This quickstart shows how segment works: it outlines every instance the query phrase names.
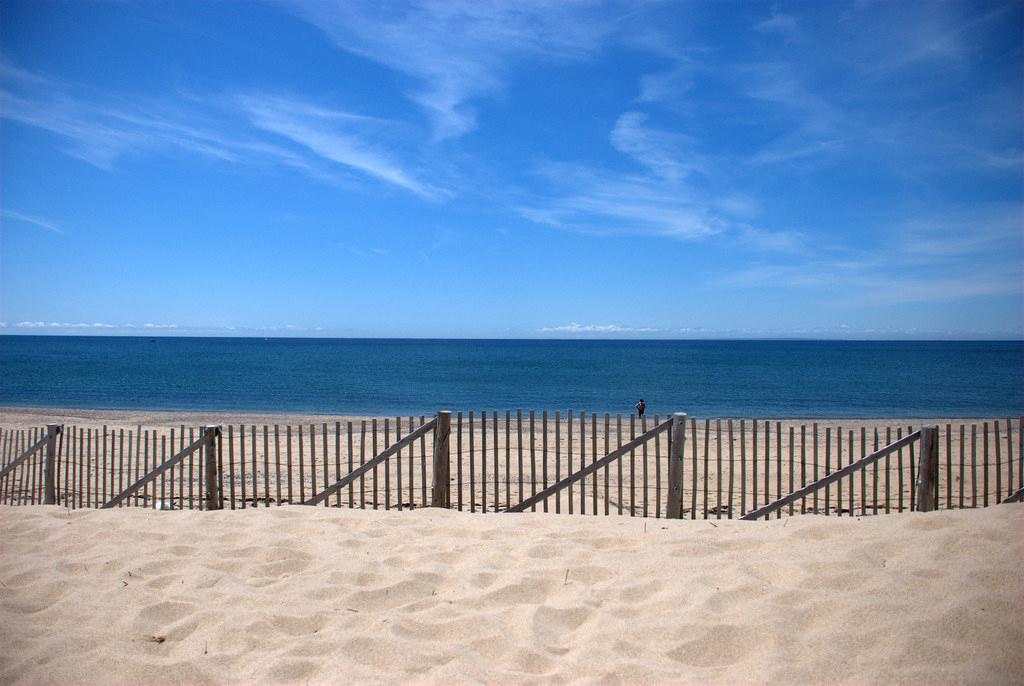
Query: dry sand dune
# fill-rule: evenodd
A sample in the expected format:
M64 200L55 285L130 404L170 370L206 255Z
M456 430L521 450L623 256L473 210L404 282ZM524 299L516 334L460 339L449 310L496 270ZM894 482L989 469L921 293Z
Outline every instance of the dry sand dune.
M0 684L394 683L737 682L784 683L1024 683L1024 535L1024 506L1004 505L988 509L841 520L807 516L765 523L572 518L538 514L480 516L448 511L380 512L292 507L242 512L67 511L56 507L0 508Z

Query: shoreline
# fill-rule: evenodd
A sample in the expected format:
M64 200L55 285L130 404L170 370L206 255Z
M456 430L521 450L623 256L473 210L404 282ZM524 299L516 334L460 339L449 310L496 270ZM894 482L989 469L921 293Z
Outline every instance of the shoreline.
M431 418L438 410L451 409L454 417L459 410L451 408L440 408L428 413L405 413L373 414L289 411L274 412L251 410L216 410L207 412L195 410L136 409L132 408L102 409L0 406L0 426L7 428L25 428L47 423L54 419L63 419L66 424L92 425L105 423L122 423L126 425L150 424L171 426L182 423L199 425L214 422L226 424L269 424L342 422L401 416L404 420L410 416ZM882 426L972 423L986 421L1020 420L1022 415L1014 413L970 417L966 416L931 416L919 417L904 415L890 417L880 416L803 416L735 415L709 416L688 414L688 418L700 420L766 421L799 424L837 425L850 422L868 426ZM500 421L504 421L505 412L510 411L514 420L516 408L485 408L488 413L498 411ZM656 416L668 419L671 415L647 411L646 416L649 420ZM622 418L628 418L633 413L621 412ZM524 417L531 410L522 407ZM566 409L561 409L562 418L566 418ZM569 407L577 417L579 410ZM554 416L555 410L548 410L550 417ZM534 412L539 417L542 411L538 409ZM461 410L467 417L470 410ZM588 416L595 413L584 410ZM614 418L617 413L609 413ZM597 415L603 417L604 411Z

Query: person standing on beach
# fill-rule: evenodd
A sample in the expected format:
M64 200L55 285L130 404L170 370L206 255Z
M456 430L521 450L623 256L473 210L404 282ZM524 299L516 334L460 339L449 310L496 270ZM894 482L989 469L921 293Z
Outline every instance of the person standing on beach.
M635 406L639 417L643 418L645 409L645 403L643 399L640 399L638 403L637 402Z

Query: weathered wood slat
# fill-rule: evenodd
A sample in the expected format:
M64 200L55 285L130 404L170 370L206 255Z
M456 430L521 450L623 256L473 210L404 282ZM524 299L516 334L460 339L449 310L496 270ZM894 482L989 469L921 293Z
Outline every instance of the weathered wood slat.
M698 451L697 428L697 420L694 418L690 418L690 426L692 466L691 503L691 519L697 519L697 503L698 481Z
M782 492L782 445L781 441L782 437L781 422L776 421L776 497L781 496ZM782 515L781 509L776 514L779 519Z
M492 414L493 440L493 462L494 484L494 511L498 512L500 508L499 475L499 428L498 413L495 409Z
M858 461L848 465L786 496L764 506L745 515L741 519L751 521L767 515L801 498L822 488L826 488L831 484L870 465L894 451L912 443L920 438L921 432L916 431Z
M556 410L555 415L555 467L554 478L556 483L561 482L561 458L560 415L560 411ZM554 503L555 507L555 514L561 514L560 498L556 498ZM621 478L620 480L620 515L621 513ZM545 491L549 490L546 486ZM547 502L545 499L545 507Z
M1007 480L1007 489L1008 493L1014 491L1014 480L1013 443L1012 438L1013 428L1011 419L1007 416L1006 421L1006 440L1007 462L1008 469Z
M421 488L421 502L425 508L427 504L426 469L426 453L425 440L422 436L420 440L420 466ZM419 426L423 426L426 422L425 416L419 416ZM415 499L414 491L410 487L410 497L411 501ZM449 504L445 507L450 507L450 481L448 486L449 492ZM450 435L450 412L448 421L449 425L448 431ZM411 469L412 460L410 460L410 467ZM450 464L449 466L449 476L450 474ZM409 485L412 486L412 481Z
M672 427L671 444L669 453L668 474L668 490L666 508L666 518L675 519L682 519L684 458L686 419L686 414L677 413L667 423ZM656 436L661 433L657 431Z
M660 434L654 438L655 447L654 451L655 473L655 518L661 517L661 486L662 462L660 456ZM680 476L680 497L682 500L682 473ZM655 425L659 423L659 417L655 414L654 421ZM647 431L646 422L643 427L643 432Z
M1024 502L1024 487L1021 487L1003 499L1002 503L1011 503Z
M919 432L921 439L919 454L920 463L915 484L917 512L929 512L937 509L937 499L934 494L938 476L938 426L922 426Z
M722 433L721 418L716 419L716 464L717 468L716 479L716 519L721 519L723 502L722 504L723 466L722 439Z
M567 409L567 446L566 450L567 474L573 474L573 421L574 417L572 409ZM567 487L568 503L568 514L574 514L574 504L572 482Z
M350 473L354 468L354 455L353 432L353 423L349 420L346 424L346 429L348 468ZM348 504L349 508L354 508L354 483L350 483L349 490Z
M607 517L610 513L610 474L609 470L606 466L603 471L604 475L604 513ZM610 414L605 412L604 419L604 444L606 449L608 448L610 439ZM544 487L547 488L547 482L545 478Z
M745 419L740 419L740 468L741 472L740 477L740 516L746 513L746 475L747 471L746 466L746 451L745 428Z
M995 504L1001 503L1002 479L1000 429L999 422L997 419L993 424L995 455L995 475L996 479L995 486Z
M710 432L710 419L705 419L704 426L703 475L702 473L703 491L703 502L702 504L703 518L708 520L709 482L709 454Z
M533 504L550 496L593 473L633 450L657 434L672 426L672 421L668 420L653 428L649 431L617 449L599 460L590 464L558 482L516 506L508 509L508 512L521 512L527 509Z
M480 472L482 497L481 498L481 511L486 514L487 512L487 497L488 489L487 466L488 462L487 443L487 410L481 411L481 444L480 448L481 468Z
M30 446L16 458L0 471L0 479L5 477L21 464L28 459L38 451L47 445L48 439L47 435L41 438Z
M359 454L360 466L365 464L366 430L366 421L361 419L360 428L360 443ZM366 509L366 504L365 479L365 475L359 478L360 488L360 509Z
M636 512L636 482L635 478L636 472L636 461L635 450L630 450L630 485L629 489L630 499L630 507L629 512L630 516L635 516ZM636 416L632 413L630 416L630 439L633 440L636 436L636 426L635 422Z
M801 425L800 430L800 473L801 471L800 484L801 488L806 487L806 459L807 455L806 448L806 425ZM806 496L801 499L801 514L806 514Z
M535 430L535 411L530 409L529 414L530 459L531 489L531 496L535 496L537 492L536 455ZM531 507L531 511L536 511L536 505Z
M592 462L596 462L598 453L597 444L597 433L598 429L597 418L597 413L591 413L591 458ZM592 481L592 503L593 515L598 515L598 475L595 471Z
M983 422L983 436L982 440L983 454L983 485L982 489L983 499L983 507L989 507L989 484L990 476L989 453L989 426L988 422Z
M476 511L476 495L475 486L476 482L475 473L475 441L474 418L474 412L470 410L468 418L469 456L469 505L471 513Z
M335 482L302 504L308 505L317 505L336 491L346 486L350 483L414 442L419 438L435 428L437 422L436 417L399 440L349 474Z
M510 409L505 411L505 497L506 507L511 504L511 456L510 435L511 413Z
M580 417L580 467L585 466L586 460L586 412L581 410ZM581 482L580 495L580 515L586 515L586 480Z
M541 452L542 458L542 480L543 486L542 490L548 488L548 413L546 409L542 413L542 425L541 429L542 441L542 448ZM548 513L548 502L545 498L543 501L543 512ZM538 493L533 493L534 498Z
M128 498L139 489L150 483L163 474L173 466L181 461L185 458L191 456L193 452L199 449L203 444L206 436L201 436L183 450L174 455L168 460L155 469L139 479L122 492L103 505L103 509L112 508Z
M791 493L794 489L795 466L794 462L795 458L795 443L794 445L795 430L795 426L789 426L789 449L788 453L789 463L788 484L788 488ZM790 503L788 513L791 516L794 512L794 507L793 503Z
M450 507L450 463L449 452L451 411L442 411L437 414L433 448L433 488L431 506L446 508Z

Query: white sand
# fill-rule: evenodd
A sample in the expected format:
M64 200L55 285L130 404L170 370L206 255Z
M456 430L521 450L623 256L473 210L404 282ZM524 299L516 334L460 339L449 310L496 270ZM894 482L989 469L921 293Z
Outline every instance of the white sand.
M0 508L0 684L343 683L419 682L440 683L686 682L835 683L1024 683L1024 505L1003 505L983 510L842 519L807 516L765 523L569 518L538 514L484 516L429 509L408 513L290 507L240 512L77 511L51 507Z

